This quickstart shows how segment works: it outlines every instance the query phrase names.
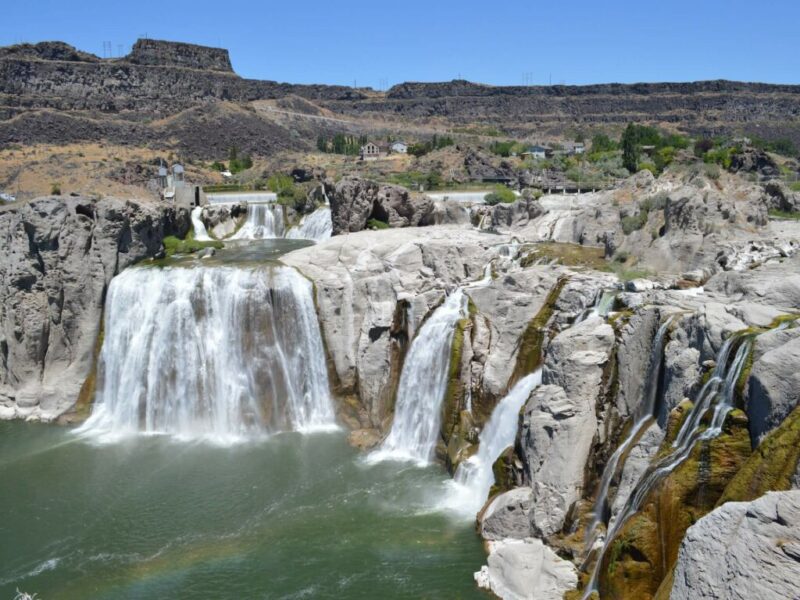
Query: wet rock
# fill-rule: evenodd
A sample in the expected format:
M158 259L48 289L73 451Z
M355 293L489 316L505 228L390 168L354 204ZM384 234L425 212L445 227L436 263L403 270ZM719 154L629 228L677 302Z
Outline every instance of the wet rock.
M670 600L688 600L725 598L738 599L783 599L796 597L800 584L800 491L771 492L752 502L730 502L722 505L690 527L680 547Z

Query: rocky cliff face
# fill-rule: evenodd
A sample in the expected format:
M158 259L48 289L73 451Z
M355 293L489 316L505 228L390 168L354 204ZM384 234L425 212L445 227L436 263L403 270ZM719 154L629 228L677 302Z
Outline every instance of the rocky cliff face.
M366 228L370 220L378 221L390 227L403 227L429 225L433 223L433 202L425 196L411 192L402 186L381 184L357 177L345 177L336 184L330 199L333 235L360 231Z
M92 369L106 289L111 278L134 262L161 253L163 236L184 233L188 228L188 215L177 214L172 207L106 198L98 201L82 198L51 197L0 209L0 238L3 248L0 263L0 416L52 420L76 402Z
M191 44L148 39L139 39L134 45L131 52L125 60L133 64L181 67L204 70L227 72L233 72L227 49L213 48Z

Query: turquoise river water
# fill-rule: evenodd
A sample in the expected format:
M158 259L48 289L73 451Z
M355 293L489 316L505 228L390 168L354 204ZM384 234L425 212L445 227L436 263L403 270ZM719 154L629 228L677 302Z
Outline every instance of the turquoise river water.
M37 600L73 599L344 598L487 598L475 586L472 575L486 559L472 521L456 520L433 509L446 491L447 474L435 466L423 469L390 462L368 466L346 442L344 432L304 435L289 433L228 447L175 441L163 436L137 436L101 446L62 427L0 421L0 598L13 598L17 590L37 595Z

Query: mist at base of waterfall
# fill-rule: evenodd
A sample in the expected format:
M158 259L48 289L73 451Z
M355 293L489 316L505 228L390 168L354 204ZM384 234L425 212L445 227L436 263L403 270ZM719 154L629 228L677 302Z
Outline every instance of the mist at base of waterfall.
M391 598L486 598L473 584L472 574L486 559L472 520L455 520L430 508L445 491L448 477L440 467L398 469L397 463L365 466L342 432L307 435L287 433L231 447L220 447L202 442L187 443L160 436L139 436L98 448L65 429L48 425L0 422L0 529L0 598L13 598L17 589L48 599L92 599Z

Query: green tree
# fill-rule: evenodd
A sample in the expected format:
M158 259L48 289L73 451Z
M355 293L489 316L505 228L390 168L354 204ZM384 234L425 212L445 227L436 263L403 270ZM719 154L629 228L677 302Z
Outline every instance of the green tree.
M639 156L639 133L636 127L633 123L629 123L624 132L621 141L623 166L631 173L635 173L637 171Z

